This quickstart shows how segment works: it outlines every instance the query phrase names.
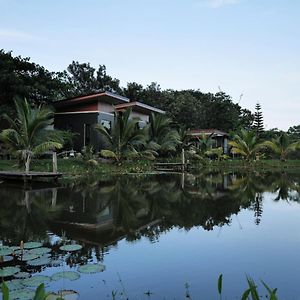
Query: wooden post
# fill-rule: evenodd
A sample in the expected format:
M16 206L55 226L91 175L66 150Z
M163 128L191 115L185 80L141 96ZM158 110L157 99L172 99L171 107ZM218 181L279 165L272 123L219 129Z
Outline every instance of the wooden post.
M186 170L185 169L185 151L186 150L182 149L182 171Z
M55 152L53 152L53 160L52 158L53 164L53 173L57 173L58 168L57 167L57 153Z

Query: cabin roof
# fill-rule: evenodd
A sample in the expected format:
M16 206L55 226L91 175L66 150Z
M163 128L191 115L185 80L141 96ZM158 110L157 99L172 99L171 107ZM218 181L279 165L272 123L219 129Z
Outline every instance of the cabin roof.
M220 136L229 136L229 134L220 130L216 129L193 129L195 130L190 130L188 133L188 135L193 136L206 135Z
M158 113L165 114L165 111L159 109L154 107L137 101L132 101L134 102L125 103L116 105L115 108L118 111L124 110L128 108L132 108L134 111L144 113L154 112Z
M101 100L101 101L109 103L116 105L121 103L125 103L129 102L129 99L125 97L118 95L117 94L105 91L105 92L94 93L92 94L81 96L76 97L63 100L55 102L53 104L55 108L59 108L79 105Z

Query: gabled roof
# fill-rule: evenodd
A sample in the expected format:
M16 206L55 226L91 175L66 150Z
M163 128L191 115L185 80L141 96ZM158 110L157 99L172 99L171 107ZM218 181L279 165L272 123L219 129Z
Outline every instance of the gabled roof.
M165 114L165 111L159 109L148 105L137 101L134 101L132 102L121 104L116 105L115 108L117 111L124 110L128 108L132 108L135 111L143 113L155 112L158 113Z
M63 100L55 102L53 104L55 108L68 107L68 106L79 105L84 103L88 103L100 100L106 102L116 105L121 103L125 103L129 102L129 99L125 97L109 92L105 91L107 92L101 92L88 95L81 96Z
M188 133L188 135L193 136L205 135L220 136L229 136L229 134L220 130L216 129L196 129L194 130L190 130Z

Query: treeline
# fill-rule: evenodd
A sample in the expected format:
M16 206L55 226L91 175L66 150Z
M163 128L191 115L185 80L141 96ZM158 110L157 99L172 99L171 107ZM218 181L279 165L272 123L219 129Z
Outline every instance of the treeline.
M120 85L120 80L107 74L106 65L101 65L97 68L92 67L89 63L81 63L73 61L63 72L51 72L38 64L31 62L29 58L24 58L20 56L13 57L12 52L0 50L0 111L13 114L13 99L16 97L25 98L36 103L49 103L60 100L101 91L110 91L128 97L132 101L139 101L157 107L166 111L168 115L179 125L190 129L205 128L214 128L229 132L244 129L248 130L254 128L254 122L255 116L250 110L242 108L239 104L233 102L232 98L224 92L212 93L204 93L199 90L175 90L169 89L165 90L161 89L160 85L154 82L146 86L144 86L136 82L129 82L125 88ZM280 134L279 130L274 129L270 131L270 135ZM294 129L299 132L300 128Z

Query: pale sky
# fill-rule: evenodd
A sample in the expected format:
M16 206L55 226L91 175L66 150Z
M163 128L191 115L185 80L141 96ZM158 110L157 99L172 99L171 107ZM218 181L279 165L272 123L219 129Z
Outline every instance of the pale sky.
M257 101L261 103L267 128L277 127L283 129L300 124L300 0L80 0L0 0L0 48L13 51L14 55L27 56L52 71L60 71L66 68L71 61L89 62L94 66L105 64L110 75L119 78L123 86L128 82L135 81L146 85L153 81L158 82L163 88L184 89L192 88L208 92L216 92L220 89L231 95L236 103L242 93L241 105L253 111Z

